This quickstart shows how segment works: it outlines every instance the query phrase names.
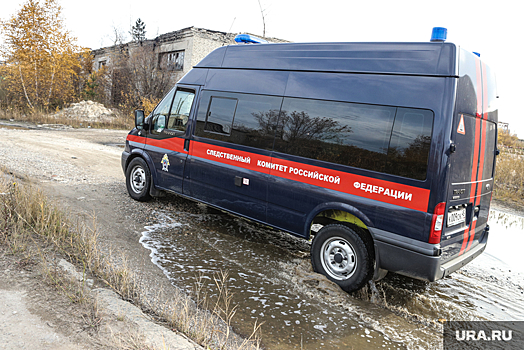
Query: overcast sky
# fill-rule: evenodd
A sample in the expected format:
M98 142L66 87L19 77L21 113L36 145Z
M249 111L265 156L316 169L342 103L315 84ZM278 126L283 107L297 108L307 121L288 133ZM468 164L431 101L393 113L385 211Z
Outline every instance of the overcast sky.
M521 27L521 10L518 2L513 0L468 0L414 1L402 0L350 1L346 0L305 2L294 0L260 0L265 17L266 35L297 42L330 41L360 42L365 41L429 41L433 26L448 27L448 42L453 42L471 51L479 52L482 59L494 69L497 75L499 99L499 120L510 123L510 129L524 139L524 117L519 110L524 73L518 64L524 53L521 43L524 31ZM91 0L82 2L77 0L56 0L62 5L67 27L78 40L78 44L95 49L112 45L114 27L127 34L138 17L146 24L147 38L192 26L226 32L246 32L261 35L264 28L258 0L211 0L183 1ZM5 20L17 12L25 1L13 0L2 0L0 19Z

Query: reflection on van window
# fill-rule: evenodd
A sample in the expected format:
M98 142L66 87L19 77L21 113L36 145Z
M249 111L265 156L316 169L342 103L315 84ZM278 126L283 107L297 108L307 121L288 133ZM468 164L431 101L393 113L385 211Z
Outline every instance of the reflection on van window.
M299 156L312 159L397 175L423 181L426 177L433 122L433 112L428 110L414 109L341 102L325 101L223 92L205 91L202 97L197 118L196 136Z
M275 143L275 150L284 153L377 171L384 171L386 159L387 150L396 109L394 107L376 106L338 102L285 98L280 117L278 128L278 133Z
M219 97L212 97L209 106L206 117L204 129L207 131L221 134L230 135L232 122L235 115L238 100L236 99Z
M282 97L205 91L202 98L197 118L196 136L199 136L242 145L264 149L271 150L273 145L275 126L278 118ZM204 110L208 110L208 115L205 114Z
M185 131L187 126L188 120L195 94L191 91L179 90L176 93L171 109L170 115L169 117L168 128L172 130Z
M164 129L166 125L166 121L171 105L175 91L173 88L156 107L152 113L152 125L151 132L154 134L160 134Z
M431 141L431 135L433 123L433 112L426 110L398 108L397 114L391 136L391 141L388 150L386 173L422 180L426 179L427 166Z

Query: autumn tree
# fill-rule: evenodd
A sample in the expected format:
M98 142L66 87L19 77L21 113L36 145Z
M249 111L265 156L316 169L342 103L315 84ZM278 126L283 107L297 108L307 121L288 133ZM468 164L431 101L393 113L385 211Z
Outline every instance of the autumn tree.
M511 134L509 130L505 130L499 127L498 132L498 144L503 146L512 148L516 147L517 143L518 143L518 139L517 135L513 134Z
M0 54L6 63L2 68L7 92L13 97L13 102L32 109L37 108L47 109L73 100L78 89L78 75L81 70L80 55L87 55L75 44L76 39L66 30L61 14L62 8L55 0L27 0L16 14L9 19L1 22L0 29L5 39L4 44L1 48Z

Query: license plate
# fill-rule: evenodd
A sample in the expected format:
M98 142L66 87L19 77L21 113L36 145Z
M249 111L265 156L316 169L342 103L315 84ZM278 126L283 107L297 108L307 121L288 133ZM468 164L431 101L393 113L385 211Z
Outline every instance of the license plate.
M461 223L465 221L466 213L466 208L461 209L448 212L447 226L449 227L454 226Z

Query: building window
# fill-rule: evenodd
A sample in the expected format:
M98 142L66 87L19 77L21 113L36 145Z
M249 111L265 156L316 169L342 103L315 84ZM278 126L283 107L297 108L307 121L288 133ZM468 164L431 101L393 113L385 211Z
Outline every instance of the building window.
M182 71L184 66L184 51L175 51L173 52L168 52L163 54L160 58L160 65L162 69L165 69L171 71Z
M101 69L106 66L107 61L103 60L105 61L99 61L98 64L98 70Z

